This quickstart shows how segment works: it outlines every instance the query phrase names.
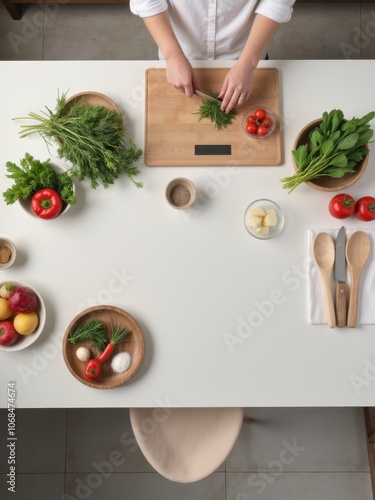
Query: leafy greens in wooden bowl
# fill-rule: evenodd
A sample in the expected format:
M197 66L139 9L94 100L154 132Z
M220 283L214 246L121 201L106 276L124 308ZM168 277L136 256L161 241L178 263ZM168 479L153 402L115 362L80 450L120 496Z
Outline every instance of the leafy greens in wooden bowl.
M375 117L375 112L371 112L360 118L344 119L343 111L335 109L329 112L324 112L321 118L310 123L304 128L296 139L292 153L293 164L296 171L294 175L281 179L283 186L290 193L299 185L304 182L313 188L324 191L339 191L352 185L364 174L368 161L368 144L373 135L369 122Z

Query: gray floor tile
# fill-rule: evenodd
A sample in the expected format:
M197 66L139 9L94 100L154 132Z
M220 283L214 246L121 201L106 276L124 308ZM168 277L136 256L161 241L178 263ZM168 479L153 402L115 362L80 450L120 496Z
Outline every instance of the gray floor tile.
M227 473L226 484L226 500L253 500L257 498L264 500L346 500L372 500L370 473L288 473L282 474L276 472L272 474L259 474Z
M8 491L9 486L6 475L0 474L0 484L1 500L59 500L63 498L64 493L65 481L64 474L17 474L15 484L15 492Z
M361 47L362 55L362 59L375 59L375 2L371 4L362 4L361 9L361 22L360 31L357 30L356 46L351 50L356 50Z
M66 409L18 409L16 412L16 464L18 473L65 473L66 418ZM6 454L1 451L0 460L0 473L8 471L8 467L6 462L7 458ZM0 420L1 428L6 428L6 411L0 412ZM3 451L3 442L1 445Z
M157 59L157 49L142 20L138 17L131 14L128 5L60 5L54 4L55 10L45 14L44 50L43 59L48 60L132 60Z
M18 21L14 21L9 14L2 3L0 1L0 60L41 60L43 55L43 29L44 21L43 6L39 5L32 5L24 7L24 13L22 19Z
M256 471L272 471L274 467L282 467L283 472L290 472L307 471L311 472L326 471L368 471L369 469L362 409L348 408L329 409L309 408L273 409L246 409L246 414L250 415L255 419L255 423L244 423L239 437L236 444L226 462L226 470L235 472Z
M73 409L68 411L66 468L67 472L83 473L106 469L116 472L153 472L154 470L145 459L134 438L130 422L128 409Z
M314 3L300 4L296 2L291 20L287 23L282 24L269 49L270 59L346 59L346 44L352 44L353 36L353 28L360 25L360 5L354 3L346 4L342 3L334 4ZM361 54L353 53L352 59L361 59Z
M98 473L92 473L88 475L78 475L68 474L66 484L66 494L76 498L90 498L90 500L116 500L120 498L126 498L126 500L148 500L152 499L175 500L225 500L225 473L215 473L203 480L195 483L187 484L174 483L165 479L156 473L118 473L105 476Z

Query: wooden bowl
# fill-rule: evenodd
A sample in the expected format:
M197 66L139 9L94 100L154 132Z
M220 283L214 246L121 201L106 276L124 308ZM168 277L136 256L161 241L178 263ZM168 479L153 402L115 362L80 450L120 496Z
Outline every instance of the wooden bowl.
M100 389L109 389L122 385L127 382L136 374L142 363L144 356L145 347L143 334L135 319L129 314L123 310L117 307L108 305L100 305L86 309L73 318L66 329L63 341L63 354L66 365L70 372L79 382L93 388ZM80 361L76 355L76 350L83 346L89 348L91 352L91 359L95 357L99 357L99 352L92 345L90 341L79 342L72 344L67 340L71 330L82 324L86 323L90 319L97 320L101 320L107 335L110 339L111 325L129 329L131 332L127 340L116 345L112 355L106 362L102 364L102 371L100 377L94 380L89 380L85 375L85 370L86 362ZM112 358L118 353L126 351L132 356L132 362L130 368L126 371L122 373L117 373L112 370L111 365Z
M322 176L313 181L307 181L306 184L315 189L328 192L341 191L353 185L361 178L365 171L368 163L368 153L356 167L356 171L351 173L346 173L342 178L336 178L328 176ZM294 142L293 150L296 150L301 144L310 144L309 133L310 135L311 130L318 126L322 123L322 119L317 119L307 124L301 131ZM295 171L298 171L298 167L292 155L293 166Z
M68 114L71 107L76 101L82 100L84 104L94 106L102 106L110 110L113 110L122 115L121 111L115 103L108 97L98 92L90 91L85 91L75 94L66 100L64 108L64 114ZM56 142L61 147L62 143L59 137L55 137ZM123 126L123 122L122 118L118 126Z
M103 94L97 92L91 91L86 91L75 94L66 100L65 108L64 109L68 112L71 105L79 100L83 100L84 104L95 106L102 106L114 110L120 114L121 112L117 105L108 97Z

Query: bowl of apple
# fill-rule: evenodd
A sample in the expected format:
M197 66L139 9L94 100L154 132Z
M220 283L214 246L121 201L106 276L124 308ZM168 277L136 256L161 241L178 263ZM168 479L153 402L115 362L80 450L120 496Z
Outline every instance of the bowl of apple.
M0 350L7 351L17 351L28 347L35 342L42 332L45 324L46 316L45 305L41 296L34 287L24 282L12 280L0 283Z

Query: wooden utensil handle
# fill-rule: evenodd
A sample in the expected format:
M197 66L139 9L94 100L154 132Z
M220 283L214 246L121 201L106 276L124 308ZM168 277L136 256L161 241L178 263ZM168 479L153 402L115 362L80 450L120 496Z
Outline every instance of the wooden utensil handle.
M346 283L342 283L338 282L336 286L336 318L338 327L342 327L346 325L347 321L347 287Z
M327 274L324 286L324 290L325 306L326 311L327 325L331 328L335 328L336 324L336 318L333 297L332 290L329 281L329 277Z
M348 327L355 328L357 324L358 309L359 291L359 279L353 279L350 291L350 296L348 309L347 324Z

